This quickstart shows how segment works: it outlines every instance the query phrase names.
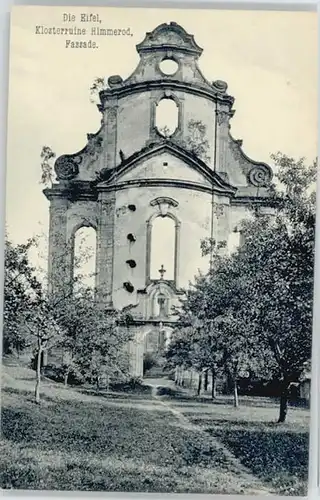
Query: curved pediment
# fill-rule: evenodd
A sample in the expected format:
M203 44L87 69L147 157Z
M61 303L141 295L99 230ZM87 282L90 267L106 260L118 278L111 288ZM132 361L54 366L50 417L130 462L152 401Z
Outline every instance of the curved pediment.
M162 24L157 27L151 32L146 33L145 39L135 47L139 53L152 50L177 50L182 51L200 56L203 50L194 40L194 36L187 33L183 27L174 22L170 22L169 24L165 23Z
M151 184L165 185L169 183L182 187L206 190L211 192L213 188L217 192L222 193L228 196L233 196L237 189L225 181L217 174L212 171L202 160L170 141L167 140L162 142L150 145L125 160L116 168L111 171L107 169L99 173L96 183L97 187L101 189L108 186L117 187L132 185Z
M241 172L241 173L245 180L245 184L257 188L267 188L271 183L273 176L272 168L267 163L256 161L248 157L242 148L242 140L235 140L229 131L228 138L228 142L230 155L229 164L230 174L234 176L236 171Z
M81 180L89 180L91 176L91 166L98 161L103 149L103 145L102 126L97 133L91 134L87 134L87 143L84 148L77 152L72 154L65 154L58 157L55 162L54 167L56 175L58 181L67 181L76 180L79 176Z
M160 24L151 32L146 33L144 40L136 46L140 59L136 68L127 78L123 78L119 75L110 76L108 80L108 87L100 92L101 105L98 105L100 111L103 111L105 103L113 97L121 98L132 93L139 93L154 89L161 90L164 83L179 91L188 92L214 101L218 99L231 107L235 99L226 92L228 87L225 81L217 80L212 82L208 80L202 72L198 64L198 60L203 50L196 42L193 35L187 33L183 27L174 22ZM168 73L162 70L161 66L163 61L175 61L176 70Z

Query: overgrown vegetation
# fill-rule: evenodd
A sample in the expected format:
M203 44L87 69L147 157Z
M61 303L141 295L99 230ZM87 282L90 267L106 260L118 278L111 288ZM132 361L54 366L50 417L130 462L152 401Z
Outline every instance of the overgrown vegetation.
M54 176L53 161L56 157L56 155L54 151L48 146L43 146L40 156L41 158L41 178L40 182L45 185L47 186L51 186L54 180Z
M43 403L41 407L33 405L32 374L17 367L5 367L2 400L2 464L0 476L2 488L89 491L121 491L218 494L256 494L264 489L282 495L305 495L308 454L308 420L305 410L296 409L290 423L273 427L268 423L278 412L272 402L265 406L255 404L255 411L244 403L240 409L233 410L229 402L208 405L186 398L182 400L171 398L173 408L187 417L196 428L190 429L161 404L155 403L148 393L138 395L132 391L127 394L85 392L81 389L77 391L45 381L43 387Z
M51 274L48 289L44 287L36 275L36 271L29 261L29 251L36 243L33 239L23 245L15 245L6 238L5 247L5 270L3 350L4 354L21 353L27 350L33 357L33 366L36 372L35 401L40 402L40 386L44 369L43 362L48 353L56 362L56 366L47 369L47 375L57 378L62 375L66 386L71 378L76 382L88 382L95 385L97 390L102 386L107 387L112 381L128 379L128 357L126 347L130 334L126 324L130 313L101 308L97 303L95 290L85 287L80 283L83 276L79 273L69 280L65 280L66 273L63 265L55 267L56 272ZM70 252L71 248L66 244L65 253ZM51 294L52 288L56 292Z
M167 352L167 358L170 365L192 368L201 375L205 368L211 370L214 378L226 374L234 383L234 405L238 406L237 386L239 378L245 373L248 378L275 379L281 384L279 422L284 422L286 418L290 385L298 381L311 355L313 295L313 280L315 217L315 195L316 163L310 166L304 164L303 160L297 161L279 153L273 157L278 169L278 186L271 186L273 213L266 216L259 208L253 208L251 219L243 222L241 228L244 239L243 245L231 254L219 252L219 241L207 241L203 246L205 252L212 255L212 270L206 275L200 275L187 293L180 310L180 322L186 326L177 330Z

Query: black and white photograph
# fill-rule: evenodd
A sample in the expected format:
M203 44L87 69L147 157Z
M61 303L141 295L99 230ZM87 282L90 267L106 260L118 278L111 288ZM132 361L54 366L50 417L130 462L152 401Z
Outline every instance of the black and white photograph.
M11 12L7 132L4 288L1 387L1 490L45 491L304 496L308 494L314 281L317 156L317 59L318 25L316 12L287 11L51 6L14 6Z

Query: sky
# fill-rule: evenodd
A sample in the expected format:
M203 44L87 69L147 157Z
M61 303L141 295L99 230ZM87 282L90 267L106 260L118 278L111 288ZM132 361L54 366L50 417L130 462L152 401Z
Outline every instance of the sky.
M199 62L200 69L209 81L221 79L228 83L228 92L235 97L235 115L231 122L231 132L234 138L243 140L243 150L251 158L271 164L270 155L278 151L297 158L304 156L311 162L317 154L317 18L314 12L249 11L166 9L156 9L49 7L14 7L11 24L7 161L6 221L9 236L15 243L22 242L33 235L48 231L49 204L42 192L40 161L40 153L43 145L49 145L57 155L77 152L86 145L86 133L94 133L99 129L101 116L95 105L90 102L90 87L95 77L120 74L124 80L134 71L139 60L135 45L143 40L146 32L165 22L175 21L186 29L204 50ZM82 13L98 13L102 21L100 28L130 28L131 36L96 37L99 49L77 49L65 48L65 37L57 35L40 35L35 33L37 25L66 27L62 16L67 13L78 17ZM69 26L92 27L92 23L70 22Z

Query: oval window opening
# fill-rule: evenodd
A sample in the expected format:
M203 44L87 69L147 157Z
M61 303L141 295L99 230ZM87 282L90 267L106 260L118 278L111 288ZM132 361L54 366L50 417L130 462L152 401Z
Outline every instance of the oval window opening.
M131 233L130 232L127 236L127 238L129 241L130 242L134 242L136 241L136 237Z
M171 75L175 74L178 69L178 65L177 62L171 59L164 59L159 65L161 72L166 75Z
M129 266L131 268L135 268L136 266L136 262L133 260L127 260L126 262Z
M123 283L123 285L124 289L130 293L133 293L134 289L134 285L133 287L132 283L128 282L127 282Z
M162 98L159 102L156 108L156 115L155 124L158 132L164 137L171 137L175 132L178 126L179 107L173 99L169 98Z

